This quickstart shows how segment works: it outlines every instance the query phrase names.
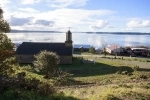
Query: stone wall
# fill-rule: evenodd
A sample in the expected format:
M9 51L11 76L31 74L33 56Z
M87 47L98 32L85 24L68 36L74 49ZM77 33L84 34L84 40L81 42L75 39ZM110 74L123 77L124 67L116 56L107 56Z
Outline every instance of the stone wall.
M60 59L60 64L72 64L72 56L61 56Z
M33 55L16 55L17 61L20 63L33 63L34 59L35 60Z
M35 59L33 55L16 55L17 61L20 63L33 63L33 62ZM60 64L72 64L72 56L60 56Z

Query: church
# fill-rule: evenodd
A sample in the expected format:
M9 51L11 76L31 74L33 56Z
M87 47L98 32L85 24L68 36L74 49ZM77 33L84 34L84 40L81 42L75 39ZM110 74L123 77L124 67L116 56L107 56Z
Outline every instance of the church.
M55 42L57 43L41 42L24 42L17 48L16 53L16 57L18 62L21 63L33 63L34 59L35 61L34 55L38 54L39 52L44 50L57 53L60 57L60 64L72 64L72 59L73 47L72 34L70 30L69 29L66 33L66 41L63 43L59 43Z

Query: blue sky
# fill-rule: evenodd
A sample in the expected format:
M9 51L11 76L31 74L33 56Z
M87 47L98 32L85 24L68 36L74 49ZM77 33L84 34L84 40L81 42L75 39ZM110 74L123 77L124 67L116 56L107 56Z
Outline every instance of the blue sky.
M69 26L73 32L78 31L83 31L83 32L87 31L112 32L150 32L150 0L0 0L0 5L3 9L5 11L4 16L4 17L10 24L12 29L25 30L42 30L40 31L46 30L55 31L53 30L60 31L67 31Z

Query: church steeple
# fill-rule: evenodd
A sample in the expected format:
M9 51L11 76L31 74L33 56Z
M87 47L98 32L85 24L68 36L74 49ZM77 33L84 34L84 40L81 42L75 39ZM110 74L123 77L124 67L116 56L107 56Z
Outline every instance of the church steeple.
M65 45L68 46L72 46L72 34L70 30L70 27L69 29L66 33L66 38Z
M66 33L66 41L72 41L72 34L70 30L70 27L69 29Z

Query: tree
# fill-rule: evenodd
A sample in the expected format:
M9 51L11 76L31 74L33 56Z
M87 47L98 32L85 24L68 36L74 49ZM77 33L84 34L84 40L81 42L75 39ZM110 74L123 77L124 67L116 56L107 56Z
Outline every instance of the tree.
M107 53L106 49L107 45L106 41L103 40L102 45L102 49L105 56L105 58Z
M10 32L10 28L9 23L6 23L8 22L4 20L3 17L3 11L0 7L0 33L4 33L3 32L5 33Z
M13 62L11 58L11 56L12 58L14 54L13 47L14 49L14 45L11 41L7 36L5 33L8 32L10 32L10 27L8 23L3 18L3 11L0 7L0 74L2 74L8 70L8 68L9 70L12 62Z
M6 23L8 22L3 19L3 11L0 7L0 51L9 50L13 50L14 46L10 39L9 40L6 34L3 33L7 33L10 32L10 27L8 23Z
M92 45L89 49L89 53L90 53L94 54L96 51L94 47Z
M35 63L33 63L36 70L43 72L46 74L45 77L46 78L50 78L54 76L55 75L58 68L57 67L59 63L60 59L59 61L59 57L56 53L52 52L49 52L45 50L43 52L42 50L39 54L35 55L36 61L33 62Z

